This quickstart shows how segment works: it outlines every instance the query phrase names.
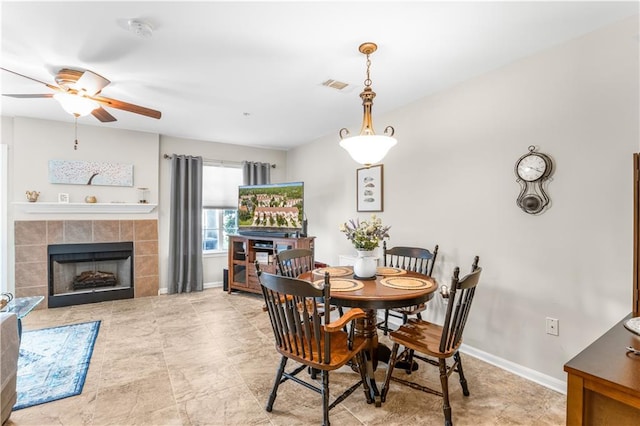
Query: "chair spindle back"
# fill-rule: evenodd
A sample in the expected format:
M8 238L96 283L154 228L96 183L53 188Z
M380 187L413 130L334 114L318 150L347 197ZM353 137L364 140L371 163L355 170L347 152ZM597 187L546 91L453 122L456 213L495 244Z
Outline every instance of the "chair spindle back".
M447 352L455 348L461 343L463 331L466 323L473 299L476 287L479 281L482 268L478 267L479 257L475 256L471 272L459 280L459 267L456 267L453 274L449 298L439 350L442 352Z
M386 241L383 242L384 258L384 266L394 267L423 274L430 276L432 275L433 269L438 252L438 245L436 245L433 252L423 248L409 247L399 246L387 249Z
M320 305L322 301L328 303L330 296L329 273L325 274L324 287L320 289L306 281L295 278L271 274L260 271L259 264L256 264L258 278L260 283L279 352L293 358L300 358L322 363L329 363L331 358L330 349L330 334L324 332ZM326 322L329 316L324 316Z
M309 249L304 249L291 249L282 251L276 254L277 273L280 275L296 278L303 273L308 272L314 269L314 260L313 251Z

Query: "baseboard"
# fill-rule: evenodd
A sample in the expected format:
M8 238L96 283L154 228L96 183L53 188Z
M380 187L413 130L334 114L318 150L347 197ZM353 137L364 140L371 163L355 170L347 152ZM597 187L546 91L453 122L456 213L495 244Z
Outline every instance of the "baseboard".
M566 382L547 375L534 370L493 355L462 343L460 351L495 366L555 391L566 395L566 390L567 386Z
M220 281L221 282L215 282L203 283L203 289L218 288L222 288L224 284ZM166 288L160 288L158 292L159 295L164 295L168 294L168 289Z
M488 353L465 344L462 344L460 350L461 352L469 355L509 372L517 375L531 381L562 394L566 395L567 382L566 382L544 374L529 368L512 362ZM389 323L397 327L401 326L400 319L389 317ZM379 321L384 318L379 316Z

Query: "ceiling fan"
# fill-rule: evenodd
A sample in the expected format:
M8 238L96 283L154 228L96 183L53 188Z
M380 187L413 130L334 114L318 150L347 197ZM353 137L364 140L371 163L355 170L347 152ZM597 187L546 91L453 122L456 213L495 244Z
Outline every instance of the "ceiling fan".
M76 117L84 116L90 113L101 122L112 122L118 120L102 107L104 106L119 109L157 119L161 119L161 112L156 110L118 100L105 97L99 95L104 88L110 84L109 80L89 70L84 71L67 68L60 69L55 76L56 86L1 67L0 69L42 84L55 92L47 94L4 94L2 95L17 98L55 98L65 110Z

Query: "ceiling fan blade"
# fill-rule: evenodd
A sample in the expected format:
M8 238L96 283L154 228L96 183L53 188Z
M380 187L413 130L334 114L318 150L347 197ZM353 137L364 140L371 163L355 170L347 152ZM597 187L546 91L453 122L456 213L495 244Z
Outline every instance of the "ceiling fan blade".
M3 94L3 96L5 96L17 98L52 98L54 94Z
M135 113L157 119L161 119L161 112L159 111L137 105L117 100L99 96L94 96L90 98L103 105L110 107L127 111Z
M11 73L31 80L39 83L44 85L53 90L60 91L59 87L50 84L22 74L0 67L0 69Z
M82 75L76 82L74 88L79 91L84 91L90 96L98 94L105 87L110 84L109 80L97 74L87 70Z
M117 119L103 108L99 107L91 112L92 115L102 122L110 122L117 121Z

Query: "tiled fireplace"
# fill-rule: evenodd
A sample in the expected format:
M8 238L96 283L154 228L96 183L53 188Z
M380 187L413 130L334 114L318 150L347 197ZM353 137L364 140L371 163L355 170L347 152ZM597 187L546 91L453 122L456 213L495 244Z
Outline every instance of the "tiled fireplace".
M57 307L96 302L134 298L133 275L133 242L108 242L106 243L59 244L48 245L48 283L49 287L48 300L48 307Z
M159 281L158 272L158 246L157 220L71 220L49 221L15 221L15 289L17 297L41 295L47 299L47 303L40 304L44 307L51 307L119 298L149 296L158 294ZM65 300L61 305L57 296L50 300L49 251L57 252L59 256L69 248L74 252L78 248L85 250L90 246L110 250L114 243L132 244L133 274L131 282L126 283L126 273L121 272L127 265L127 256L121 255L123 246L116 244L119 260L113 259L108 262L98 262L99 269L113 270L120 282L100 284L92 281L87 285L97 290L72 290L67 293L72 293L69 304ZM73 268L72 274L86 272L86 265ZM90 264L81 255L80 264ZM104 293L104 298L95 293ZM85 296L77 295L84 292ZM75 284L79 289L81 284Z

